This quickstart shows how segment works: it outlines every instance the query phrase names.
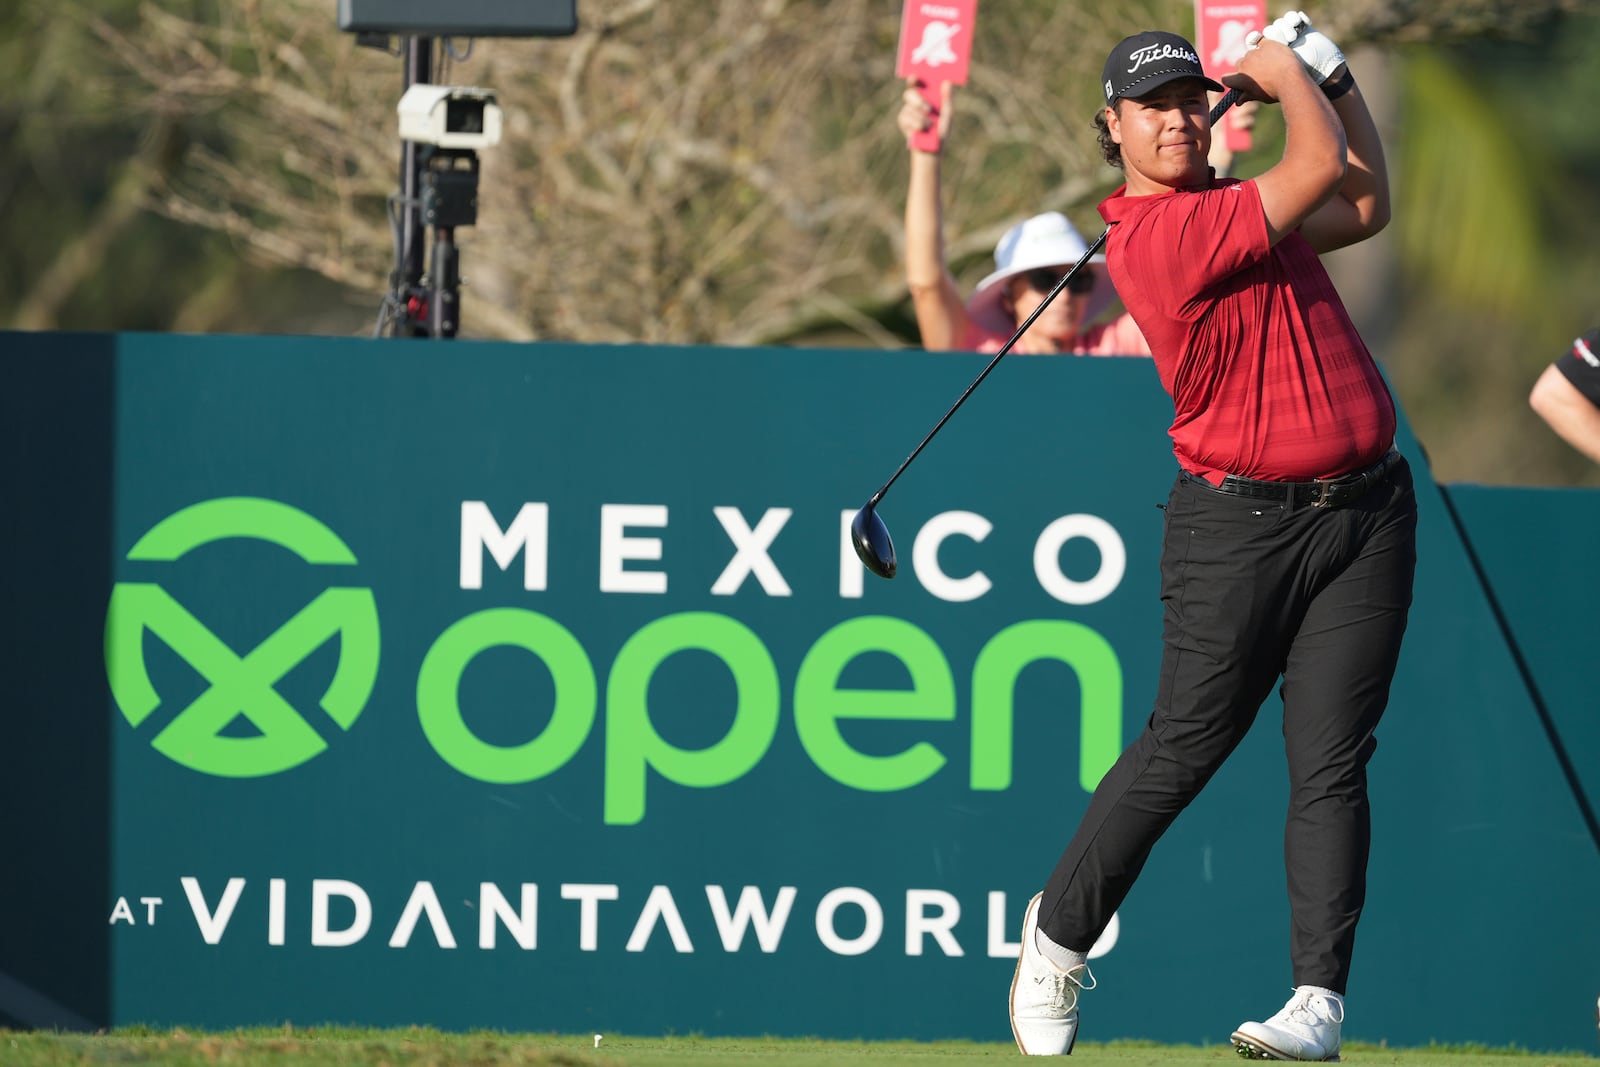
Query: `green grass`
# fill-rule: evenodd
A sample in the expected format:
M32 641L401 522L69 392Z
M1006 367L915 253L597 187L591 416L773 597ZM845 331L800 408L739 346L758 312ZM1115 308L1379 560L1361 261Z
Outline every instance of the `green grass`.
M654 1065L757 1063L762 1067L826 1067L873 1062L903 1067L950 1067L967 1062L1013 1060L1018 1052L1009 1044L820 1041L795 1039L607 1036L596 1050L592 1036L490 1033L451 1034L420 1028L398 1030L262 1028L210 1033L132 1027L95 1035L0 1030L0 1062L9 1067L64 1067L80 1065L160 1065L170 1067L289 1065L296 1067L648 1067ZM1584 1053L1551 1054L1466 1046L1397 1049L1356 1043L1346 1045L1342 1057L1347 1064L1461 1067L1594 1067L1598 1060ZM1226 1046L1174 1046L1140 1042L1079 1043L1072 1063L1154 1064L1163 1067L1245 1064Z

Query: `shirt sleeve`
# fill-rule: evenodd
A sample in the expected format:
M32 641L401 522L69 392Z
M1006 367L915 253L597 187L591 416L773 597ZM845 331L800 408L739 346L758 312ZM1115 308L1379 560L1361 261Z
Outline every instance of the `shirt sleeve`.
M1192 320L1210 305L1214 289L1233 275L1265 258L1272 251L1265 218L1255 181L1227 183L1201 192L1164 196L1151 208L1145 240L1127 242L1123 270L1129 284L1150 295L1156 305L1177 318Z
M1592 403L1600 408L1600 328L1577 339L1555 362L1556 367L1578 391Z

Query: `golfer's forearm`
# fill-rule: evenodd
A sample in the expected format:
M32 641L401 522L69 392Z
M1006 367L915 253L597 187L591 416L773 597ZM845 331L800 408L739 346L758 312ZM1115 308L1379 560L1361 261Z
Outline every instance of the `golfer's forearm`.
M1279 101L1284 117L1285 135L1284 163L1306 174L1319 174L1331 193L1336 193L1348 174L1348 149L1343 125L1318 86L1307 78L1281 94Z
M1391 206L1387 168L1380 136L1358 84L1332 103L1344 129L1347 148L1347 170L1340 194L1354 206L1361 226L1369 236L1382 230L1390 220Z
M1336 195L1347 171L1343 130L1319 87L1304 78L1279 91L1278 101L1285 117L1285 149L1281 161L1255 180L1273 245L1289 233L1299 228L1315 249L1324 250L1325 237L1320 232L1328 227L1329 208L1341 204Z

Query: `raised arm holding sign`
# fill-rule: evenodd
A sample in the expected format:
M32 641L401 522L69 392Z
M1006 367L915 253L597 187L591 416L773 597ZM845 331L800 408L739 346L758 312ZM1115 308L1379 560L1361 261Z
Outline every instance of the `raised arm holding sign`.
M905 0L896 70L897 75L904 79L914 79L924 99L936 116L940 110L943 83L965 84L970 58L977 0ZM919 151L936 152L940 149L939 125L935 122L915 135L911 146Z

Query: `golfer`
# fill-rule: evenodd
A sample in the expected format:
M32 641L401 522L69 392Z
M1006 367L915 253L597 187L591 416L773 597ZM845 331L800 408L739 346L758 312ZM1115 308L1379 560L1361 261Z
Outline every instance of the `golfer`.
M1376 128L1338 48L1296 11L1255 35L1227 84L1282 110L1287 135L1281 160L1254 180L1216 179L1207 167L1209 82L1189 41L1158 30L1125 38L1104 64L1100 146L1127 182L1102 203L1110 276L1151 347L1157 374L1175 403L1170 435L1179 470L1166 506L1161 568L1164 649L1153 712L1146 727L1106 774L1043 891L1027 908L1010 1004L1014 1035L1025 1054L1069 1054L1078 1033L1080 992L1094 986L1086 956L1137 878L1153 846L1244 737L1271 688L1281 676L1289 793L1284 849L1291 918L1289 940L1293 995L1281 1011L1233 1031L1233 1045L1252 1059L1323 1061L1337 1058L1357 923L1363 908L1370 834L1367 773L1413 596L1416 510L1409 468L1392 446L1397 414L1385 384L1317 256L1375 234L1390 217L1386 170Z

